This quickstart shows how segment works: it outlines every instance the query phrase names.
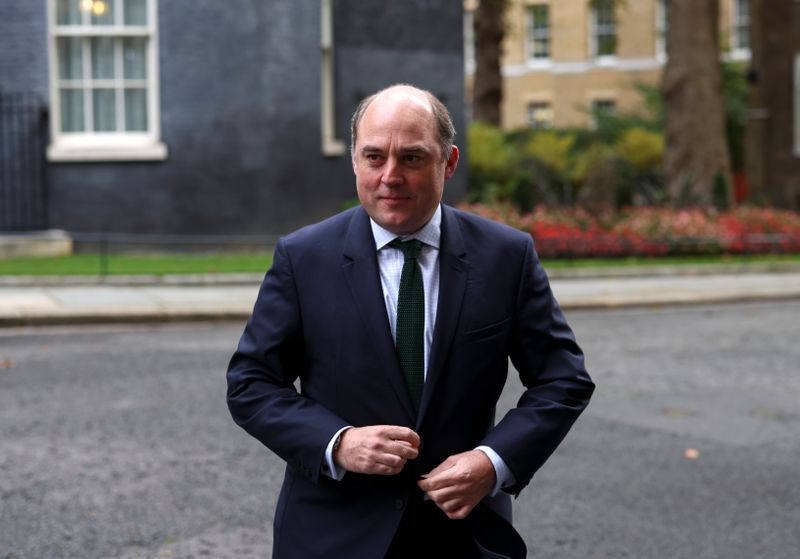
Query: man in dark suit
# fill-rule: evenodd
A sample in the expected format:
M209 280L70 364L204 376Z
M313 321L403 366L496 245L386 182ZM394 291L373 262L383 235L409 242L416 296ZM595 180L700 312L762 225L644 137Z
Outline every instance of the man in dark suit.
M353 115L352 160L360 206L282 238L228 372L228 404L235 421L288 463L274 518L274 558L480 557L525 557L525 545L511 526L510 494L518 495L559 444L588 402L594 386L586 371L582 353L553 296L528 234L440 204L445 181L454 174L459 155L448 110L429 92L399 84L365 99ZM509 356L525 387L516 407L495 425L495 407L506 381Z

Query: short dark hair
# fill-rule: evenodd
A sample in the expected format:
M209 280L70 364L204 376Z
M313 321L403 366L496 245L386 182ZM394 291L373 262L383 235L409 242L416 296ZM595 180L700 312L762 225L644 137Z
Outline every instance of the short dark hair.
M436 121L440 147L443 158L445 161L449 160L452 153L456 132L449 112L445 105L434 95L429 91L414 87L407 84L397 84L383 89L363 99L359 104L353 114L351 121L351 154L354 154L357 137L357 130L361 120L368 107L377 96L387 90L398 85L406 85L422 92L429 100L434 117Z

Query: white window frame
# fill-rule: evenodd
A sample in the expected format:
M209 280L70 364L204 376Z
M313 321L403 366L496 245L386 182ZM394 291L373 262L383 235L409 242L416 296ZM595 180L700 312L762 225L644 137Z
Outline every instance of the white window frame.
M593 130L598 127L598 123L596 117L598 105L602 104L606 104L610 105L611 109L607 114L615 114L619 108L618 101L615 94L602 94L598 95L596 94L591 97L589 105L589 128Z
M669 25L667 0L656 0L655 18L655 52L657 60L664 62L667 58L667 43L668 25Z
M470 75L474 73L476 64L475 53L474 14L472 10L464 9L463 18L463 36L464 44L463 48L464 62L464 70L466 74Z
M541 99L529 101L526 106L527 115L526 115L528 127L535 130L539 130L552 128L554 123L554 113L552 103L548 100ZM534 122L532 118L533 114L537 109L546 112L549 116L540 121L542 124L538 126L534 125Z
M751 53L749 42L747 46L742 46L739 40L739 32L742 27L746 27L748 31L751 24L751 20L749 12L745 14L740 13L741 0L732 0L730 5L731 7L730 33L730 43L731 47L730 56L731 60L749 60ZM749 3L745 1L745 5L749 8Z
M600 26L598 23L598 10L595 6L590 8L589 28L590 40L590 55L597 65L601 65L616 64L618 59L617 54L619 37L617 16L615 8L612 3L612 10L614 10L614 16L613 33L617 44L615 44L614 54L599 54L598 42Z
M122 0L104 0L113 3L117 21L111 26L84 25L58 26L56 18L56 0L47 0L50 98L51 116L51 142L47 150L48 160L57 162L165 160L167 156L167 147L160 139L160 119L157 17L157 0L147 0L148 20L146 26L124 26L120 23L122 15ZM147 132L62 132L61 127L61 113L59 85L57 41L59 37L147 37L147 64L148 74L146 80L148 98L147 111ZM84 64L84 80L88 82L92 79L86 76L86 64Z
M794 62L794 101L793 105L794 115L794 155L800 158L800 53L795 55Z
M333 17L332 0L321 0L320 9L321 86L320 90L321 116L321 153L327 157L335 157L343 155L348 151L344 141L336 137L335 122L335 98L334 94L335 88L333 24Z
M526 62L530 65L545 65L550 62L552 55L552 21L550 11L550 5L545 3L534 3L524 5L525 15L525 36L524 45ZM548 25L545 30L537 30L534 26L534 8L544 8L547 12L547 19ZM547 56L536 56L533 46L536 38L546 38L548 46L547 51ZM536 37L537 31L541 32L542 37Z

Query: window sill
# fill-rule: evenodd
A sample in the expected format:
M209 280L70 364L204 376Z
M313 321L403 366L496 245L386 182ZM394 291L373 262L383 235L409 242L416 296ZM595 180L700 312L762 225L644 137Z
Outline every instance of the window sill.
M167 157L168 151L166 145L160 141L144 143L108 145L97 144L67 145L60 143L54 143L47 147L47 159L51 162L116 162L139 161L164 161Z
M323 139L322 146L322 152L323 156L330 157L342 156L347 153L347 146L341 140L331 139Z
M553 67L553 63L552 59L548 57L549 58L527 58L525 63L528 69L539 70L549 69Z
M728 61L735 62L740 62L749 61L751 57L751 53L750 49L741 49L737 48L732 50L724 55L723 58Z
M613 67L619 65L619 58L615 55L600 55L594 57L592 61L596 67Z

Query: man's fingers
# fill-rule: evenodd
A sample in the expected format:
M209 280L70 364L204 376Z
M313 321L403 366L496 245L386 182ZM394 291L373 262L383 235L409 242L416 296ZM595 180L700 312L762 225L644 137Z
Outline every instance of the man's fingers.
M452 470L456 462L451 456L427 474L422 476L423 479L418 482L418 486L424 491L434 491L457 483L459 480L454 477Z
M390 427L386 434L388 438L400 442L400 441L408 443L414 448L418 449L421 441L419 435L411 429L398 426L390 426Z
M478 502L488 494L494 484L495 476L494 469L489 459L483 452L477 450L463 453L449 458L418 482L420 489L426 493L436 505L446 513L449 518L458 519L466 517Z
M409 442L403 441L396 441L392 448L393 452L396 456L402 457L406 459L413 459L417 457L419 453L418 447L411 446Z
M408 459L413 459L418 456L419 436L412 430L405 427L388 425L354 427L342 432L339 447L334 455L334 460L346 470L366 474L392 475L400 472Z

